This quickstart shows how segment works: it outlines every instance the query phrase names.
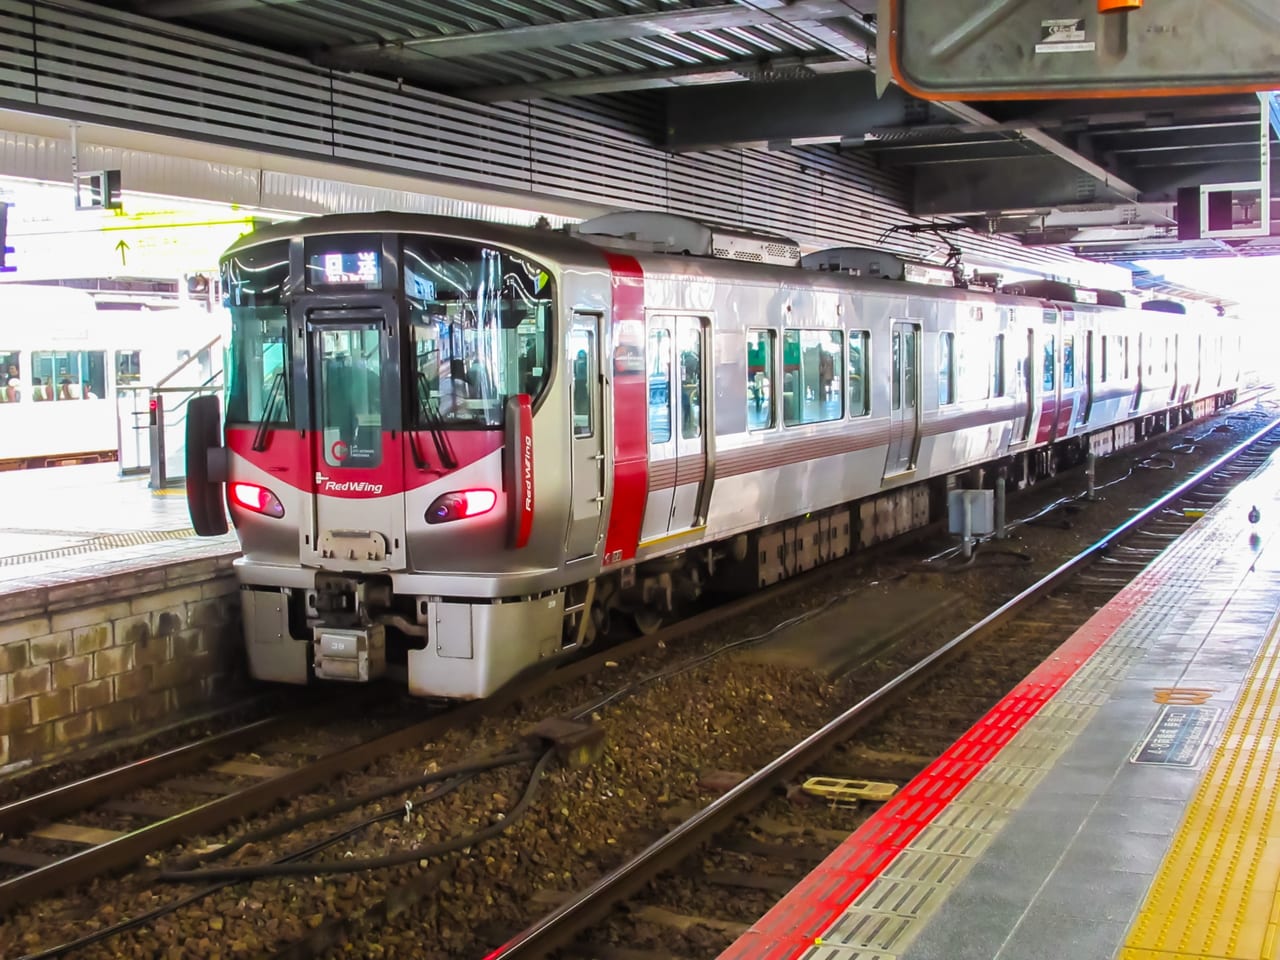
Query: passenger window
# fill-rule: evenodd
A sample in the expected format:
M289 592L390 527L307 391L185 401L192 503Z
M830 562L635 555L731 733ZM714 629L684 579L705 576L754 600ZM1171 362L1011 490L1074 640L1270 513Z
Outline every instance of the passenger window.
M701 325L698 319L693 317L680 317L678 323L681 394L680 398L681 418L681 438L686 439L695 439L701 436L701 382L702 376Z
M1108 347L1109 337L1101 336L1101 342L1100 377L1098 382L1106 382L1109 374L1109 354Z
M938 392L940 405L955 403L954 333L939 333L938 368Z
M1005 334L998 334L995 338L995 348L993 364L992 397L1004 397L1005 389L1005 352L1004 348L1005 340Z
M575 327L570 334L569 346L572 374L572 406L573 434L575 438L590 438L594 432L591 395L592 385L595 381L594 370L595 362L594 331Z
M33 396L38 400L58 400L102 399L105 395L105 351L35 351L32 355Z
M1043 366L1043 390L1052 391L1055 385L1055 349L1056 343L1054 337L1049 337L1044 345Z
M115 356L116 383L120 386L136 385L140 380L140 350L128 351L116 350Z
M656 327L650 329L648 345L648 421L650 444L662 444L671 440L671 331L666 328Z
M1064 337L1063 354L1063 384L1064 388L1069 388L1074 387L1075 383L1074 370L1074 356L1073 352L1074 346L1074 338L1070 336Z
M784 425L789 426L840 419L843 415L842 383L843 332L827 330L788 330L784 332L783 381Z
M747 336L747 424L750 431L769 429L776 425L776 411L771 379L775 368L776 332L771 330L749 330Z
M849 335L849 414L854 417L867 415L870 411L869 384L867 373L867 362L870 339L869 331L852 331Z
M20 374L21 362L20 364L21 351L10 351L0 350L0 398L0 403L12 403L20 401L22 397L22 383Z

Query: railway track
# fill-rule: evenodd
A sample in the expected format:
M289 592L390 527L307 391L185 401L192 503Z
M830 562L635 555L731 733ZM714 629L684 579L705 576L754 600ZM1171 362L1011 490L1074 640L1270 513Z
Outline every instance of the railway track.
M722 795L583 891L545 896L558 902L553 910L489 955L485 960L524 960L564 950L566 956L589 956L604 960L637 960L681 955L667 942L655 949L636 948L636 921L700 934L720 930L730 939L744 928L743 919L683 914L652 902L654 889L670 885L674 876L699 878L697 886L764 887L775 900L785 884L774 869L706 872L690 861L724 859L724 854L746 849L751 856L811 861L820 851L811 847L788 855L760 847L762 811L790 783L887 714L904 710L909 695L941 679L943 667L956 669L957 660L968 659L980 676L1007 659L1008 644L998 646L996 656L973 656L982 643L1010 630L1036 637L1041 656L1052 651L1226 493L1255 470L1280 443L1280 422L1272 423L938 649L908 667L896 677L768 764L726 790ZM900 727L937 725L936 705L925 695L914 712L894 721ZM686 885L680 894L683 904L699 902ZM848 831L829 837L832 850ZM734 827L741 817L754 827ZM971 722L985 712L985 706L972 714ZM748 875L769 879L743 882ZM796 835L805 835L805 826L796 826ZM690 946L687 956L697 955L698 947ZM920 768L933 759L924 755ZM1023 668L1010 684L1026 674ZM950 742L944 737L938 753Z

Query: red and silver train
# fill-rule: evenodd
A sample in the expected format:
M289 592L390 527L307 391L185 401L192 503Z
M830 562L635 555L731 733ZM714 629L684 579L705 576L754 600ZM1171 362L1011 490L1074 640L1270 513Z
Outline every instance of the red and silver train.
M224 497L244 551L236 563L252 675L273 681L363 680L401 669L413 694L454 698L484 697L525 667L588 643L620 612L647 629L704 589L755 589L943 516L948 488L991 482L997 465L1024 484L1093 452L1104 454L1233 402L1239 377L1241 332L1227 319L1192 316L1165 302L1161 312L1126 308L1118 295L1043 282L997 293L936 284L935 269L879 251L845 248L806 255L791 240L727 231L664 214L611 214L565 232L391 213L328 216L274 226L242 238L223 256L223 285L233 323L224 430L216 397L193 402L189 423L188 491L194 524L204 535L225 532Z

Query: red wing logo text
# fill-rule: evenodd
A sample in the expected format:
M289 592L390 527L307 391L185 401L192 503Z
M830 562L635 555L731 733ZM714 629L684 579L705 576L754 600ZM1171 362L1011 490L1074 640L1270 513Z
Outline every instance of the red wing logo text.
M530 515L533 511L534 490L533 485L533 436L526 435L524 439L524 445L522 463L522 468L524 483L524 495L523 510Z
M324 493L365 493L375 495L380 495L384 488L383 484L373 483L366 481L335 481L317 472L316 477L316 483Z

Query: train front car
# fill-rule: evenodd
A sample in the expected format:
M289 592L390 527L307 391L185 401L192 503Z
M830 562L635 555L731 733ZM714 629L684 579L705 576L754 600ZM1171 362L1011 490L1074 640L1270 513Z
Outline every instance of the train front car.
M271 228L247 237L225 254L222 271L233 327L226 414L226 498L244 553L237 563L251 673L260 679L304 683L311 677L360 682L402 668L414 694L458 698L484 697L526 666L565 649L565 564L570 446L564 378L564 273L570 274L575 307L607 302L610 281L603 266L567 264L584 246L555 234L409 215L330 216Z

